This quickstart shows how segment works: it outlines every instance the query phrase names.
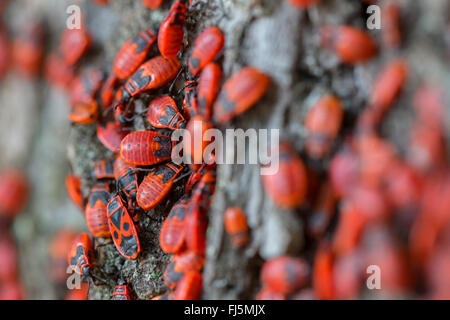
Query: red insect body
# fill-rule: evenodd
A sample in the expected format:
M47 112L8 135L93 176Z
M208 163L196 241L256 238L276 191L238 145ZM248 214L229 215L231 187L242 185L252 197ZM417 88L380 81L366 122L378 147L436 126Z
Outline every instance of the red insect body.
M116 87L118 82L118 80L114 73L111 73L104 83L103 87L101 88L100 95L101 106L102 110L107 110L112 104L114 100Z
M333 190L337 197L344 197L348 195L351 191L353 187L357 184L359 177L358 178L359 162L357 156L353 149L347 146L341 151L334 156L330 163L329 174L330 180Z
M210 205L211 199L215 189L216 176L214 171L207 170L198 184L194 189L190 202L187 208L186 217L186 241L188 250L199 254L204 255L206 243L206 233L208 222L208 212Z
M176 56L181 49L184 35L184 26L187 14L186 0L176 0L172 6L167 17L162 21L160 27L158 35L158 46L159 50L163 56L172 58Z
M310 272L308 264L302 259L285 256L282 256L266 261L263 266L261 272L261 280L264 285L278 293L285 294L291 293L305 285L308 280Z
M424 123L428 126L437 128L441 127L444 114L445 104L443 94L440 88L435 85L431 84L424 84L419 87L416 91L413 98L413 104L415 112L420 122Z
M153 165L170 159L171 155L172 145L171 138L152 131L137 131L129 134L123 139L120 145L120 155L122 159L131 164L136 165Z
M14 282L18 281L18 257L16 247L13 240L10 235L8 231L1 229L2 234L0 236L0 262L1 266L0 271L0 280L2 283L2 285L9 282ZM66 257L64 255L64 261L66 261ZM66 255L67 251L63 253ZM64 272L67 270L64 268Z
M233 207L234 208L229 208L225 211L224 218L224 225L226 231L230 237L231 241L234 245L239 247L244 245L248 243L249 237L249 230L245 213L239 208Z
M179 255L174 256L171 261L167 266L164 273L163 278L166 285L169 289L175 288L178 282L184 274L191 272L200 272L203 267L204 263L204 257L193 252L187 252Z
M192 117L198 115L199 111L197 92L198 82L194 80L187 80L185 86L185 97L183 101L183 113L184 117L188 120Z
M245 67L228 79L223 86L218 98L213 107L214 119L219 123L224 124L236 116L244 112L255 104L265 93L270 83L270 78L266 75L255 68L249 67Z
M202 288L202 277L201 273L195 272L190 272L185 274L178 283L175 293L174 300L196 300L200 299Z
M160 246L163 251L167 253L178 253L183 249L185 242L186 231L185 224L185 219L187 208L190 202L190 198L185 195L174 205L170 212L168 216L165 220L161 228L160 235Z
M202 116L198 115L191 118L187 124L186 129L189 134L189 136L184 137L183 144L183 151L186 156L190 157L191 162L194 164L194 169L199 165L201 165L204 161L204 153L205 149L211 142L206 138L205 133L210 129L214 128L213 124Z
M295 208L301 205L305 198L307 190L307 174L306 169L300 157L295 152L289 143L282 143L279 147L279 169L275 174L262 176L263 187L266 193L273 202L282 208L289 209Z
M90 275L94 255L93 251L92 242L87 233L82 233L76 237L68 254L68 265L73 267L75 272L78 274L87 276Z
M14 169L8 169L0 172L0 215L9 220L15 217L22 209L25 205L27 201L29 193L29 182L26 176L21 171Z
M372 58L376 54L377 50L375 42L367 32L351 26L341 25L343 26L323 26L321 30L322 45L332 47L343 63L352 64L366 61Z
M110 197L110 192L109 188L107 184L97 184L92 187L91 192L89 196L85 211L87 225L93 236L101 238L108 238L111 236L109 230L107 218L107 209L108 201Z
M121 124L111 121L103 125L99 123L97 126L97 136L100 142L108 149L118 154L121 142L130 131L124 129Z
M133 300L132 297L131 291L128 286L123 280L119 280L114 290L112 300Z
M171 97L167 96L163 96L156 98L150 103L149 108L147 114L147 119L150 124L154 127L158 128L181 129L185 128L186 122L183 116L179 112L177 106L175 102Z
M93 98L88 101L84 102L78 102L72 106L69 115L69 119L71 122L80 124L87 125L94 123L98 118L99 113L98 108L98 104Z
M340 129L343 117L343 108L339 99L334 96L328 95L319 99L319 100L308 113L305 119L305 127L309 132L308 136L305 143L306 150L309 156L313 158L323 158L329 151Z
M167 195L171 189L172 186L175 179L184 167L172 162L157 167L154 171L147 175L139 186L136 198L138 205L145 210L150 210L160 203Z
M220 89L222 76L222 72L221 68L218 64L214 63L208 63L202 71L198 83L198 109L199 114L203 116L207 119L211 119L212 107L216 99Z
M90 69L84 71L70 83L70 105L74 105L78 103L85 103L89 102L94 99L97 93L103 85L104 78L104 74L98 69Z
M191 57L189 59L189 71L195 76L208 64L212 62L219 54L223 49L225 40L223 34L219 28L215 27L209 27L202 31L194 42L194 46Z
M107 214L110 232L115 245L120 254L127 259L136 259L141 250L141 248L137 231L133 221L119 195L117 195L109 201L107 208Z
M45 61L44 71L47 82L51 84L59 87L67 90L69 86L75 78L75 68L66 64L63 58L61 57L59 52L51 52L47 57Z
M441 129L420 122L414 124L410 133L409 142L407 150L407 158L409 163L415 168L421 172L428 172L431 170L442 167L446 162L445 138Z
M83 26L82 28L78 29L71 29L65 28L61 36L60 45L60 51L63 55L64 59L68 65L72 65L76 64L87 51L91 45L92 41L91 37Z
M114 166L116 159L115 157L112 158L98 161L94 166L92 174L93 177L98 180L105 179L114 179Z
M39 23L29 23L24 29L19 32L18 36L14 39L12 49L12 54L15 66L20 72L30 77L34 77L38 75L41 66L44 53L44 40L45 34L43 25Z
M127 163L122 159L118 158L114 165L114 175L117 182L118 186L123 194L125 194L127 198L133 202L136 200L137 188L138 188L137 183L137 174L133 171L135 167Z
M57 231L57 232L52 238L49 244L48 256L49 258L48 269L48 276L54 281L58 283L65 283L67 279L67 253L71 248L72 244L75 239L77 235L74 230L62 228ZM2 263L2 269L6 265ZM0 252L4 252L1 249ZM0 272L2 271L0 268ZM2 278L0 275L0 279ZM0 244L1 247L1 241Z
M181 67L180 61L176 57L170 58L166 58L162 56L157 56L142 64L137 70L127 81L121 90L122 90L122 97L120 102L123 103L127 101L131 98L145 91L153 89L157 89L165 85L175 78Z
M126 42L117 53L113 63L113 69L116 76L120 79L125 79L132 75L142 63L148 55L149 50L155 41L157 37L150 28L149 30L144 30L134 37Z
M163 274L163 280L168 289L174 289L176 286L178 282L182 277L183 276L183 272L179 271L175 271L175 265L176 261L174 256L171 261L167 266Z
M83 196L81 192L81 182L79 177L74 175L75 174L68 174L65 181L66 185L67 192L70 198L79 208L83 210L84 208L84 203Z
M388 47L392 48L396 48L400 45L401 41L400 20L400 10L398 6L394 2L390 2L382 5L382 22L383 20L382 37L383 43Z
M142 3L148 8L154 10L152 9L156 9L162 4L163 0L142 0Z
M388 65L384 67L376 77L375 81L372 88L372 92L370 97L369 106L359 120L358 126L362 129L372 129L375 125L379 124L384 114L392 105L400 93L405 83L408 72L408 64L402 59L397 59L388 63Z
M329 300L334 298L334 292L333 267L334 259L333 254L331 248L329 244L324 242L320 244L315 257L312 276L313 280L313 286L315 295L318 299L325 300Z

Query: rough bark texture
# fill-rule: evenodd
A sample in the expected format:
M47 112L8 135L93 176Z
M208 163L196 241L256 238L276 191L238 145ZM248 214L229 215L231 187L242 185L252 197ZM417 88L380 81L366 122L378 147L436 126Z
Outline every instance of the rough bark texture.
M406 142L412 115L410 94L420 80L426 78L450 89L448 40L449 6L446 0L418 1L401 0L405 41L399 51L383 50L369 63L354 67L341 65L331 51L320 50L317 33L322 24L349 24L365 28L364 5L358 0L327 0L307 11L295 10L286 1L260 0L194 0L187 24L187 41L191 44L200 31L210 25L218 25L226 34L226 48L223 54L224 79L247 64L258 67L273 78L268 93L258 105L226 126L234 128L280 128L281 138L293 142L296 150L303 155L303 118L309 107L324 92L334 93L343 99L346 115L343 133L352 129L355 116L365 107L373 78L379 68L392 57L399 55L406 57L411 65L411 76L403 95L384 121L382 131L401 151ZM0 135L9 139L2 139L1 149L9 151L1 155L1 164L14 163L26 167L33 180L33 195L27 210L15 221L14 230L20 248L21 272L26 288L26 297L40 299L60 298L57 291L45 277L47 244L52 234L62 226L85 228L82 216L66 198L63 183L68 167L65 160L66 149L72 170L83 178L83 190L86 195L92 182L89 178L94 161L112 155L95 138L95 126L70 126L66 117L68 106L62 93L48 89L44 83L28 83L10 75L3 83L1 91L2 106L15 106L0 109ZM204 282L203 299L251 299L259 288L259 270L263 260L283 254L310 256L313 245L304 239L304 221L308 211L308 204L296 211L281 211L263 194L258 165L219 165L215 198L211 208ZM92 299L109 299L121 269L138 299L147 299L166 291L161 275L170 257L159 250L158 238L160 226L175 201L181 196L183 181L178 181L167 201L141 217L143 253L136 261L125 261L110 242L98 246L95 272L108 280L108 284L92 286L89 294ZM85 64L108 69L117 50L125 41L142 29L152 27L157 29L172 1L166 1L160 10L149 11L138 0L110 0L109 8L99 8L88 1L80 1L89 28L94 35L97 50L86 59ZM16 18L32 14L42 16L48 23L52 36L49 46L54 47L65 22L65 9L69 1L17 1L10 6L8 20L12 26ZM230 206L241 206L247 214L251 232L251 243L244 249L237 249L231 245L223 229L223 211ZM314 163L303 156L308 165L322 175L329 159ZM148 127L140 118L133 124L137 130ZM184 63L191 49L189 45L182 54ZM139 109L149 99L144 95L138 104ZM447 109L446 127L449 131L449 113ZM373 35L379 39L379 32L374 30ZM182 86L183 78L177 85Z

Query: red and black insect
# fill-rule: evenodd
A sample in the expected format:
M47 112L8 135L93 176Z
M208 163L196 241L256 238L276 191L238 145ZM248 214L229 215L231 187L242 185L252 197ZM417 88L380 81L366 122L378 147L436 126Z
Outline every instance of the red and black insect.
M175 179L184 167L171 161L170 163L165 164L158 167L153 171L147 175L139 186L136 198L138 205L145 210L150 210L160 203L167 195L171 189L172 186Z
M181 48L183 43L184 31L184 26L187 15L187 9L186 4L187 0L176 0L172 6L167 16L161 23L158 35L158 46L159 50L163 56L168 57L176 57Z
M241 209L236 207L231 207L233 208L229 208L225 211L224 218L224 223L225 229L227 233L230 237L231 241L235 246L239 247L244 245L248 243L249 237L249 230L245 213Z
M191 57L189 59L189 71L195 76L208 64L213 61L220 53L223 50L225 39L224 35L218 27L213 26L205 29L199 35L194 42L194 46Z
M72 65L76 64L87 51L92 43L92 39L84 26L79 29L70 29L66 28L63 32L61 36L60 43L60 51L63 55L64 59L68 65Z
M176 57L170 58L166 58L163 56L157 56L142 64L134 74L130 77L122 88L121 99L116 104L123 104L129 101L133 97L138 95L145 91L159 88L165 85L175 78L181 67L180 61Z
M68 174L65 181L67 192L70 198L80 209L84 209L84 201L83 196L81 190L81 182L79 177L73 174Z
M137 131L129 134L124 138L120 144L120 155L122 159L131 164L136 165L153 165L170 159L171 155L172 145L171 138L152 131Z
M87 233L82 233L76 237L68 254L68 265L73 267L75 272L78 274L86 276L90 276L91 274L92 263L94 258L94 254L92 244L92 242Z
M198 108L199 114L203 116L207 119L211 119L212 106L216 99L220 89L222 76L222 70L220 66L216 63L210 63L205 66L200 75L198 83Z
M136 167L126 163L122 158L118 158L114 165L114 175L117 182L118 189L126 196L129 202L129 208L130 206L130 200L132 204L136 201L137 187L138 189L137 180L137 174L134 169Z
M189 272L199 272L202 270L204 263L204 257L196 253L190 251L174 256L171 261L167 266L163 275L164 282L169 289L174 289L179 281L183 275Z
M142 31L137 35L131 39L126 42L121 48L116 55L114 60L113 65L114 74L120 79L125 79L132 75L142 63L148 55L149 50L155 41L156 41L157 37L151 29L147 29Z
M129 132L129 130L122 127L122 125L114 121L110 121L105 124L98 123L97 128L97 137L102 144L108 149L118 154L121 142L126 136Z
M107 214L110 232L115 245L120 254L127 259L136 259L140 252L141 248L137 231L133 221L129 213L120 196L118 194L109 201L107 208Z
M103 183L101 184L97 184L92 187L90 194L88 198L88 202L86 206L85 213L87 225L93 236L101 238L109 238L111 235L109 231L107 215L107 209L108 201L110 197L110 190L107 183Z
M115 178L114 173L114 166L116 159L116 157L111 157L113 158L98 161L94 166L92 174L92 177L98 180L105 179L113 179Z
M147 119L150 124L154 127L159 128L180 129L185 128L186 122L183 116L179 112L176 104L174 100L169 96L161 96L151 101L147 114Z
M103 84L104 80L104 73L98 69L89 69L85 70L71 82L70 87L70 105L74 105L78 103L85 103L89 102L94 99L97 93L101 88Z
M185 228L185 219L187 207L190 203L190 199L187 195L183 195L172 208L168 216L165 220L161 228L159 242L160 240L160 246L163 251L167 253L178 253L184 248L185 244L186 229Z
M192 117L198 115L199 111L197 93L198 82L195 80L187 80L184 87L185 91L185 96L183 102L183 113L184 117L188 120Z
M186 215L186 242L188 250L199 254L204 255L206 243L206 231L208 224L208 212L210 205L212 196L215 190L216 176L214 170L205 170L201 179L194 189L192 195L191 200L187 208Z
M223 86L218 98L213 106L214 118L218 123L224 124L236 116L244 112L255 104L265 93L270 83L270 78L266 75L257 69L252 67L245 67L228 79Z
M119 279L119 280L114 290L112 300L133 300L132 295L132 293L125 281L123 279Z

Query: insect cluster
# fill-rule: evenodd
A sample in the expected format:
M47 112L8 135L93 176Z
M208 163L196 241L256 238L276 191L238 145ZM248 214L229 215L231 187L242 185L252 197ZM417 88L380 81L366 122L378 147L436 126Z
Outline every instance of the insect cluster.
M206 162L204 154L209 142L183 141L185 156L193 160L193 164L173 162L172 151L176 148L171 136L176 129L187 129L192 139L212 128L225 126L257 104L269 90L272 80L264 71L247 65L224 80L222 65L226 39L224 32L217 26L204 27L192 43L186 42L186 23L196 1L174 0L159 28L141 30L119 48L108 71L84 66L85 59L93 51L94 41L85 23L78 29L62 31L57 49L44 56L44 27L39 23L31 23L11 42L6 31L0 27L0 48L8 48L0 51L0 76L7 72L11 56L17 71L34 78L39 72L42 64L46 82L67 92L70 108L69 119L76 130L88 125L96 130L96 139L112 155L96 162L89 177L69 173L65 180L68 196L84 215L88 231L79 234L64 228L54 236L49 247L49 275L56 282L65 284L67 264L85 280L81 289L68 291L67 299L85 299L89 290L88 283L105 283L98 260L99 246L110 246L127 261L140 259L146 252L143 221L159 205L166 205L168 199L176 200L159 231L158 240L161 251L172 256L162 276L168 291L154 300L193 300L202 298L203 280L209 212L216 186L216 167L214 153ZM302 125L306 133L303 150L298 150L292 140L284 139L279 146L279 170L273 175L261 176L262 190L279 212L290 211L297 213L305 225L306 250L303 256L285 254L265 260L260 269L260 286L254 291L256 299L337 299L358 298L366 293L367 265L380 267L383 293L403 296L412 292L426 298L450 298L450 280L449 276L450 176L446 151L444 116L445 102L438 86L425 78L417 85L411 101L415 114L408 144L401 150L381 136L381 128L386 115L406 94L404 88L413 76L408 60L400 55L403 38L400 7L390 0L382 3L383 27L379 44L369 32L351 25L322 25L317 31L320 50L334 56L340 64L352 68L374 60L382 50L389 51L392 58L382 66L374 80L365 106L351 125L346 123L347 110L346 101L331 89L317 98L308 109ZM23 177L0 174L0 229L4 229L25 203L28 187ZM232 251L242 252L256 241L250 221L242 207L231 206L223 211L223 228ZM0 298L20 296L14 247L5 230L0 238ZM130 280L119 269L111 296L117 300L136 299ZM297 10L306 10L323 2L319 0L285 0ZM148 9L157 9L164 1L141 0ZM141 121L146 130L135 130L135 120ZM107 5L109 0L94 0L98 5Z
M426 82L418 88L413 101L417 118L406 153L403 158L397 149L378 134L383 118L401 94L409 75L409 64L403 57L395 57L383 67L375 78L366 108L360 113L352 132L342 136L345 105L337 94L329 92L320 96L308 111L304 120L305 131L304 153L301 157L288 140L279 145L279 169L277 174L262 176L262 185L269 199L281 209L306 211L306 232L315 256L312 263L303 258L284 255L266 261L261 270L261 288L256 299L355 298L363 292L365 268L369 265L379 265L383 274L383 291L391 293L409 292L424 283L429 297L448 297L448 286L427 276L429 272L443 274L447 257L445 241L449 223L448 182L442 118L444 106L439 90ZM97 182L91 189L86 204L80 192L80 182L74 175L67 178L68 191L75 203L85 210L87 224L94 237L111 238L120 254L127 259L136 259L143 249L139 239L139 216L158 205L170 192L174 182L186 172L190 174L184 194L173 207L161 228L159 238L161 250L173 256L162 277L169 292L153 299L197 299L201 297L209 208L215 188L215 164L202 163L206 142L184 151L198 164L186 166L171 162L172 141L167 130L186 129L193 134L222 125L249 109L263 97L270 84L270 77L254 67L244 67L222 83L221 53L224 49L225 37L221 30L214 26L204 29L193 43L186 66L182 65L179 55L184 54L184 23L189 12L187 1L175 1L158 31L144 30L124 44L115 57L110 75L105 79L99 70L82 71L70 87L72 108L70 119L78 124L96 124L98 139L117 156L98 162L92 174ZM388 25L383 30L381 46L364 30L348 25L335 26L323 25L318 32L322 49L332 52L342 64L353 66L365 63L375 58L381 48L395 52L401 44L400 10L390 1L382 9ZM241 249L251 241L251 231L242 208L230 207L224 213L223 225L232 245ZM95 255L88 234L82 234L74 243L69 258L80 274L91 276ZM172 89L181 73L186 73L183 105L177 105ZM144 116L153 130L131 132L130 123L139 115ZM131 298L131 291L120 278L113 296L120 299ZM304 159L329 162L326 172L318 174ZM142 113L135 110L134 99L151 94L151 100ZM292 5L303 10L321 1L290 1ZM399 238L397 229L407 231L406 240ZM336 151L337 139L343 139L343 147ZM158 47L158 54L148 57L153 47ZM150 7L158 4L147 2Z
M203 152L207 144L202 142L198 147L183 150L197 163L188 166L171 161L174 143L169 135L173 130L186 128L194 137L194 131L198 130L194 123L200 123L201 132L214 127L214 123L223 124L250 108L262 97L269 85L269 77L255 68L245 67L227 80L222 87L221 54L224 48L225 38L221 30L214 26L205 28L196 38L186 66L181 66L180 53L184 48L184 26L189 10L188 1L176 0L157 31L151 29L143 30L122 45L115 57L108 77L99 69L82 69L79 63L92 44L91 37L85 26L78 30L65 30L61 36L60 48L48 57L47 80L52 84L66 89L69 96L71 122L80 125L97 125L97 139L116 156L96 162L91 178L94 182L86 199L82 195L82 180L74 174L69 174L66 179L67 192L75 204L84 211L87 226L93 238L111 239L117 250L125 259L136 260L143 250L139 235L141 230L140 217L164 201L175 183L190 175L185 187L185 194L173 207L163 224L160 233L160 247L166 253L174 255L164 274L163 279L170 292L154 299L200 299L202 287L202 270L204 262L208 221L208 211L215 188L215 163L203 163ZM75 238L68 254L68 264L74 267L74 271L87 279L101 278L92 272L95 261L95 243L87 233L82 233ZM187 75L184 89L185 95L182 106L178 106L172 93L172 89L183 70ZM133 297L124 278L120 277L113 299L127 299ZM131 129L133 120L139 116L144 116L152 130L138 131ZM135 99L151 94L151 100L143 112L135 111Z

